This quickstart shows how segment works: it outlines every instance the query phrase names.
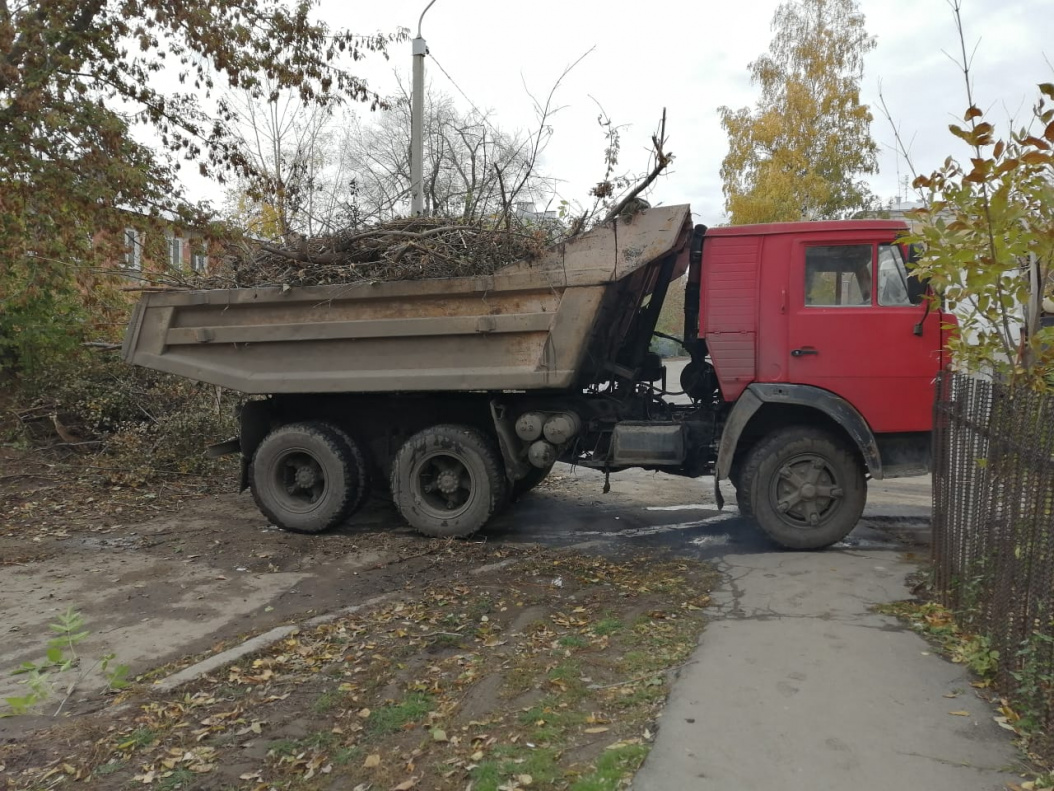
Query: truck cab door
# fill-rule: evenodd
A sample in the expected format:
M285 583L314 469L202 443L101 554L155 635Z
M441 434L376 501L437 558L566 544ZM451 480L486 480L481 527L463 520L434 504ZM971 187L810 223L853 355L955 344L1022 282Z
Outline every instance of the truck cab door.
M857 241L800 241L794 246L789 299L786 372L791 383L813 385L844 397L863 415L875 433L930 431L935 377L941 366L941 319L939 311L927 311L918 290L910 288L901 246L864 239Z

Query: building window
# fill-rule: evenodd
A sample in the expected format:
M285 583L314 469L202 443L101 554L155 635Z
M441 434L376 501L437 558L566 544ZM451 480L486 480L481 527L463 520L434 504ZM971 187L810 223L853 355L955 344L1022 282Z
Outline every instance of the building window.
M124 232L125 254L125 268L131 270L140 271L142 267L142 252L143 244L142 235L139 230L132 228L126 228Z
M193 252L191 259L191 267L194 272L203 273L208 269L208 257L203 250Z
M183 252L184 241L182 238L173 236L168 238L169 246L169 265L176 270L182 268L184 259Z
M806 248L805 260L805 304L809 306L828 307L871 305L872 267L872 245L843 245L839 246L822 246Z

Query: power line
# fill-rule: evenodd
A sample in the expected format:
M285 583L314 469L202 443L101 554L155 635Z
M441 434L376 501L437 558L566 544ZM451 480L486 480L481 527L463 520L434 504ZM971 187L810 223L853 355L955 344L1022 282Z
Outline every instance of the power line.
M441 73L445 76L472 108L485 126L489 128L492 134L497 139L503 136L503 133L493 126L489 120L487 114L483 113L460 86L446 70L430 50L428 54L431 59L439 69ZM555 198L569 202L555 186L555 180L548 178L549 189Z
M502 135L489 121L487 115L482 112L459 85L444 68L429 50L429 56L442 73L451 83L469 104L479 117L482 123L487 126L496 138Z

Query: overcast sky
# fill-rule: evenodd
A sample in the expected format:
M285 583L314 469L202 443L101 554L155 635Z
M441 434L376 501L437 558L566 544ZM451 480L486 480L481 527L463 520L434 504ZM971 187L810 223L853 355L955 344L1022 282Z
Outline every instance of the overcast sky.
M770 24L779 0L741 0L737 2L609 0L535 0L519 3L484 0L437 0L424 18L422 31L432 57L426 60L427 80L462 104L493 112L492 121L505 130L526 129L535 121L524 83L537 96L544 96L567 65L595 48L567 77L555 97L563 109L551 120L556 130L541 167L545 174L563 179L562 196L582 202L603 173L603 137L596 122L598 101L615 123L624 124L622 165L636 170L645 167L649 137L665 106L670 150L677 156L670 173L651 193L652 203L691 203L698 222L717 224L724 218L719 168L728 143L719 123L718 108L753 105L758 93L749 81L747 64L766 50L772 35ZM876 108L879 87L912 152L918 171L933 170L949 153L964 154L946 128L967 108L961 73L945 53L959 53L953 17L946 0L860 0L868 31L878 40L867 60L861 93L875 115L871 133L881 149L880 173L872 179L872 189L884 199L895 197L907 167L893 150L893 133ZM997 120L1027 121L1040 82L1054 82L1054 11L1053 0L962 0L967 42L976 52L973 63L976 101ZM333 26L360 32L389 31L401 25L415 30L428 0L389 0L371 3L324 0L316 11ZM410 74L410 42L394 47L389 62L377 59L355 67L381 94L393 90L395 69Z

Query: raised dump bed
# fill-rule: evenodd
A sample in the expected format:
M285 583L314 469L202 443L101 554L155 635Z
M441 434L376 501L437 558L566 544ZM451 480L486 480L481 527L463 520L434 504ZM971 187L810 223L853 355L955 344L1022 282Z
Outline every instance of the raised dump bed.
M368 282L296 288L273 287L149 293L136 306L123 348L125 361L252 394L565 389L590 382L615 365L644 303L656 284L683 273L687 265L686 241L692 229L688 205L649 209L595 229L553 249L537 260L516 262L489 276L392 282Z

